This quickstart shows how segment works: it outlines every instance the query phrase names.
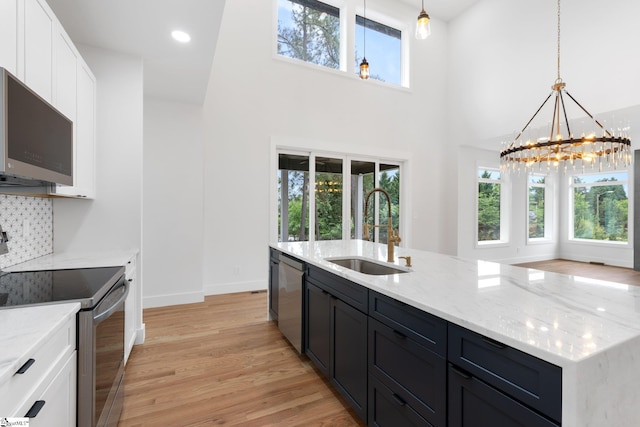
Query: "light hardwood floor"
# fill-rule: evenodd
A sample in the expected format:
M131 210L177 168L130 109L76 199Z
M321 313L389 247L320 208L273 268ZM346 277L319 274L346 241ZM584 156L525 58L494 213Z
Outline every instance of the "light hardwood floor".
M559 259L528 263L516 264L518 266L578 276L640 286L640 272L627 268L612 266L573 261Z
M224 425L235 426L364 426L341 398L314 368L307 357L297 355L282 336L274 323L266 320L267 306L267 292L210 296L202 303L147 309L143 311L146 328L146 342L134 348L126 367L125 382L125 403L118 427L157 426L179 427Z

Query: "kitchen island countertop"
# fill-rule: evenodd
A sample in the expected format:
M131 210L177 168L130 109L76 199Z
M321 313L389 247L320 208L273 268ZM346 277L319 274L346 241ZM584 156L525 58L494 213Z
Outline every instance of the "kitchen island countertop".
M386 245L357 240L345 241L297 242L274 243L272 247L339 276L537 357L562 368L562 387L563 426L595 426L634 425L640 417L640 300L640 287L524 268L484 261L462 259L458 257L404 248L396 248L396 256L411 256L413 265L409 273L380 276L362 274L330 262L326 258L352 256L386 261ZM402 259L395 265L405 265Z

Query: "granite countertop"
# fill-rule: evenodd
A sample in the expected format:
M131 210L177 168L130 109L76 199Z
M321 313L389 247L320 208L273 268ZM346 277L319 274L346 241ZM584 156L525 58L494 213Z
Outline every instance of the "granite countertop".
M25 363L36 348L68 320L75 317L80 308L80 304L76 302L25 307L8 308L0 310L0 341L2 345L2 352L0 352L0 384L4 383L10 377Z
M504 343L562 367L566 367L629 341L640 341L640 287L553 273L483 261L468 260L446 255L396 247L396 256L411 255L413 267L410 273L381 276L365 275L327 261L326 257L359 256L386 262L386 246L365 241L335 241L278 243L271 246L316 266L449 321ZM396 265L404 265L404 260L397 260Z
M53 253L18 264L4 268L3 271L8 272L49 270L80 268L104 267L119 266L124 266L139 251L136 249L129 250L118 250L87 252L69 252Z

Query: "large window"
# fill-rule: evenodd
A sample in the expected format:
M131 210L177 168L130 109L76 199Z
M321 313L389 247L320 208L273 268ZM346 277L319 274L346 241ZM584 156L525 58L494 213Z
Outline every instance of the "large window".
M336 69L340 68L340 9L316 0L278 0L278 54L288 57Z
M505 221L503 210L504 202L503 204L502 178L500 170L496 169L480 167L477 171L477 240L478 244L497 243L505 242L507 239L505 227L503 225Z
M574 175L570 177L571 198L573 211L572 222L572 238L595 241L628 242L628 172L615 172L613 173L602 173Z
M387 242L387 223L390 215L394 231L400 229L400 190L401 164L374 159L364 160L344 156L324 155L320 153L292 153L280 152L278 156L278 241L285 241L360 239L367 238L363 234L363 225L365 221L370 225L377 224L383 226L370 228L369 240L383 243ZM381 192L376 192L369 199L369 210L365 214L365 199L374 187L381 187L390 194L391 210L389 214L389 203ZM310 197L310 189L314 189L313 197Z
M304 155L279 154L278 179L278 241L307 241L309 236L309 157Z
M315 160L315 234L316 240L337 240L342 239L342 225L343 177L343 160L334 158L317 156Z
M399 85L401 84L402 70L401 71L402 57L402 35L401 31L367 18L365 23L365 18L356 15L356 55L355 59L356 67L356 73L360 73L358 65L362 60L364 54L370 65L370 77L377 80Z
M364 19L364 10L350 7L343 0L273 0L277 7L277 55L348 73L358 74L360 61L365 55L370 65L372 79L395 85L408 86L408 70L402 70L408 63L408 41L402 39L406 28L402 18L368 8Z
M540 174L532 173L528 175L528 240L534 240L548 239L550 236L550 226L551 222L547 202L549 195L547 176Z

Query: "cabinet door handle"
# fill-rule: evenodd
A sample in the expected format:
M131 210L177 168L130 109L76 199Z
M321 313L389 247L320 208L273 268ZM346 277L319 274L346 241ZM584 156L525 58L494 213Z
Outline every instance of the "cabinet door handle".
M400 397L400 396L395 393L392 393L392 396L393 398L399 406L404 406L406 405L406 401Z
M397 330L393 329L393 333L398 337L403 339L407 337L405 334Z
M450 369L457 374L462 377L466 379L470 379L472 378L471 375L464 371L452 365L450 365Z
M35 363L35 359L29 358L16 372L16 374L23 374Z
M26 418L35 418L44 406L46 402L43 400L40 400L36 401L25 415Z
M501 349L505 349L507 347L506 345L494 340L487 337L482 337L482 341L491 346L495 348Z

